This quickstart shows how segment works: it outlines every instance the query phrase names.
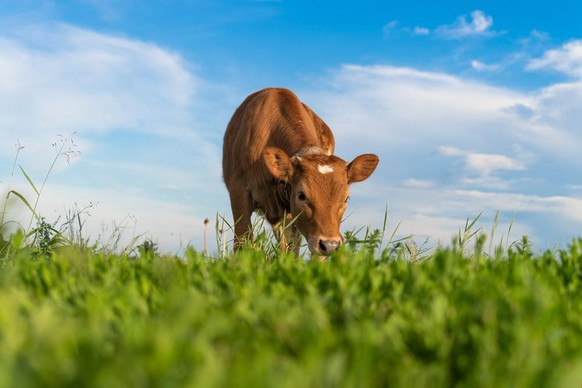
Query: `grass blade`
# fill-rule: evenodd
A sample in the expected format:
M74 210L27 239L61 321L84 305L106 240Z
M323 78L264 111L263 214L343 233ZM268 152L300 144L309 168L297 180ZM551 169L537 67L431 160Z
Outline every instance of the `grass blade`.
M23 195L18 192L14 190L10 190L6 195L6 199L7 199L11 196L9 195L13 195L19 198L28 208L36 219L38 219L39 218L37 213L36 213L34 209Z
M40 193L31 179L25 171L21 165L19 165L19 167L22 173L25 177L28 182L38 196L40 195Z

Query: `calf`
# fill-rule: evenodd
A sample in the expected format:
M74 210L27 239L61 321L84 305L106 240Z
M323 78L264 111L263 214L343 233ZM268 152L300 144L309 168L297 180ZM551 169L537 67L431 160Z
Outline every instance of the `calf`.
M237 250L250 231L252 211L261 210L273 228L284 249L298 252L302 235L306 238L309 250L314 254L328 255L337 250L343 240L339 229L349 196L349 184L367 179L374 171L379 161L378 156L371 154L362 154L349 163L333 155L335 143L331 130L318 116L291 91L283 88L266 88L248 96L235 112L226 129L223 147L223 177L228 190L235 224L235 237L234 246Z

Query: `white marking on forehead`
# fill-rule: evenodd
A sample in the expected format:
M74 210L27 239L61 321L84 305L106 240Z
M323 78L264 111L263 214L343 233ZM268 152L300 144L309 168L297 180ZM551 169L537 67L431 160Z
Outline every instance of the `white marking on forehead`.
M332 166L328 165L318 165L318 171L322 174L332 173L334 171Z

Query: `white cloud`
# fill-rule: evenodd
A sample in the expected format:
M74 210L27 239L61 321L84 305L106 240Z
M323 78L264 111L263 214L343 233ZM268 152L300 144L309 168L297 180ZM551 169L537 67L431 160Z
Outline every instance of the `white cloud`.
M466 165L469 170L474 171L481 175L491 175L492 172L498 170L512 170L517 171L526 169L523 163L504 155L477 153L472 153L467 155L466 160Z
M330 125L339 139L336 143L338 152L345 153L367 152L369 148L380 149L386 152L412 155L416 152L433 152L442 144L460 149L472 149L477 153L509 155L517 144L534 153L543 152L572 165L578 165L582 160L582 138L579 133L579 107L582 102L582 83L557 84L529 93L489 85L445 74L391 66L368 66L346 65L330 75L318 92L299 93Z
M418 35L428 35L430 34L430 30L428 28L417 26L416 25L413 29L413 34Z
M441 146L437 149L442 155L449 156L458 156L463 157L465 165L465 169L483 176L488 176L492 174L492 172L500 170L516 171L525 170L525 163L516 159L504 155L496 154L490 154L464 151L454 147Z
M472 61L471 62L471 66L474 70L482 72L493 72L501 70L501 66L497 64L487 64L482 62L478 60L474 60Z
M56 133L70 133L74 131L101 132L119 128L155 132L164 131L177 133L182 132L186 122L177 122L176 117L184 117L184 111L191 101L197 82L180 57L154 45L124 38L101 34L71 26L50 24L39 27L23 27L18 31L0 35L0 99L5 102L0 107L0 126L20 135L41 134L52 136Z
M453 24L447 25L441 25L434 30L436 36L449 39L456 39L474 36L491 36L498 33L491 30L493 23L493 18L487 15L483 12L479 10L472 11L468 21L466 15L459 16ZM401 26L400 21L394 20L386 24L383 28L384 34L389 35L396 31L400 31L409 34L420 36L426 36L431 34L431 29L418 25L413 27L407 26Z
M502 193L458 190L456 194L476 199L483 204L484 207L490 208L494 207L500 210L505 211L540 212L558 214L563 217L578 222L582 222L582 198L562 196L548 196L532 195L509 193Z
M480 36L489 35L493 33L490 29L493 24L493 18L487 15L483 12L479 10L471 11L470 20L464 15L457 18L456 22L451 25L444 25L437 28L436 33L441 36L447 38L460 38L472 36Z
M444 143L455 146L455 139L470 138L477 142L480 138L486 144L492 144L486 140L502 134L509 123L507 109L518 104L529 105L529 98L521 93L507 89L491 87L484 84L465 80L445 74L419 71L414 69L385 66L364 66L346 65L333 74L328 86L307 99L321 115L329 120L335 133L355 152L365 152L366 139L374 139L373 145L379 148L401 152L404 146L411 150L423 147L427 144ZM344 144L338 141L338 146L341 151ZM446 138L454 141L445 142Z
M151 44L116 36L107 35L67 25L50 23L45 25L21 26L14 30L0 30L0 69L0 126L4 140L0 145L0 154L14 155L14 144L18 138L24 146L33 166L47 166L55 155L47 149L58 133L67 136L77 131L75 140L81 152L89 152L96 143L88 140L122 130L137 133L189 139L192 143L204 144L199 134L192 130L193 115L192 104L200 83L180 56Z
M416 26L412 28L408 26L402 26L400 22L396 20L392 20L384 26L382 30L385 36L389 36L396 33L402 32L406 34L410 34L420 36L425 36L430 35L431 31L427 27Z
M463 156L467 153L455 147L441 146L440 145L437 149L440 154L447 156Z
M560 48L546 51L541 58L530 61L526 68L529 70L538 70L547 69L557 71L565 74L571 77L578 78L582 78L582 40L575 40L565 44Z
M529 127L530 133L539 146L556 157L578 166L582 163L582 155L579 151L582 146L582 138L579 131L580 126L579 111L582 101L582 82L576 82L551 85L536 93L531 116L525 123Z
M457 177L457 182L466 186L486 188L500 190L505 190L510 189L513 182L502 179L497 173L504 171L522 171L526 169L526 160L530 162L533 158L532 153L524 152L520 146L516 147L516 158L504 155L483 153L467 151L454 147L441 146L436 149L440 154L449 157L453 157L460 158L463 162L460 168L451 170Z

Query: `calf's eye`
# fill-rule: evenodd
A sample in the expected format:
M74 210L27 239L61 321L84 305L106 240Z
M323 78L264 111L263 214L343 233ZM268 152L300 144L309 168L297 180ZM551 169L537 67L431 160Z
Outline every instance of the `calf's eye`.
M304 193L303 192L299 192L297 196L298 200L303 201L307 200L306 199L306 197Z

